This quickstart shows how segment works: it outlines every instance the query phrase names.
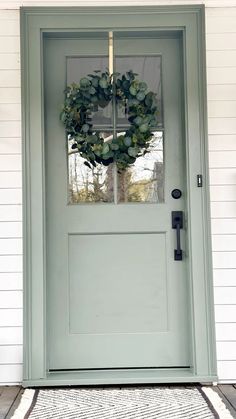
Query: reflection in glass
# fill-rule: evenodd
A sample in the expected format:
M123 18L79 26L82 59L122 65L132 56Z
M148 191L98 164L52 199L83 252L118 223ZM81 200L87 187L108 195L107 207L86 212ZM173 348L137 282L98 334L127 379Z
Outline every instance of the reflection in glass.
M68 161L69 183L69 195L68 200L70 204L86 202L113 202L113 168L112 164L107 167L98 164L97 167L92 169L88 168L84 163L85 160L75 150L71 149L72 142L68 141ZM112 134L109 132L101 132L102 138L108 138Z
M119 56L115 58L116 70L122 74L132 69L137 74L138 79L147 83L148 89L157 93L158 103L158 122L151 145L150 151L144 156L138 158L135 163L125 171L121 173L116 173L114 165L104 166L98 164L96 168L90 169L84 163L85 160L76 151L71 148L70 140L68 140L68 184L69 182L68 201L70 204L87 202L106 202L125 203L129 202L152 203L159 203L164 202L164 169L163 146L163 132L161 131L163 127L162 105L161 72L161 56ZM104 56L88 56L80 57L67 57L67 85L74 83L79 83L80 79L87 76L91 72L98 70L104 71L108 66L108 58ZM111 104L104 109L100 109L93 114L93 128L101 131L101 135L107 141L111 141L113 137L112 130L112 109ZM122 135L129 125L128 121L123 108L117 109L117 136Z
M157 94L158 112L158 124L156 128L163 128L162 96L161 81L161 56L155 55L157 56L143 56L117 56L115 59L116 72L123 74L130 70L137 74L137 78L139 81L143 81L148 85L148 90L153 92ZM118 115L117 126L127 125L128 121L123 108L118 108Z
M164 176L163 153L163 132L155 132L151 145L150 151L144 156L138 158L135 163L126 170L118 174L118 202L140 202L159 203L164 202Z
M108 57L96 56L82 56L78 57L67 57L67 85L74 83L79 84L81 78L86 77L88 74L93 73L98 70L105 71L108 67ZM103 109L101 108L96 112L92 114L92 123L95 128L100 128L106 125L111 126L111 121L112 107L111 102L107 107Z

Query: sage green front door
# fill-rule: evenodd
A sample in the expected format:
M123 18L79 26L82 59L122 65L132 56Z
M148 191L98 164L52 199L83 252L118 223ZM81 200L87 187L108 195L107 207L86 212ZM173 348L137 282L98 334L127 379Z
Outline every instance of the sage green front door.
M179 39L164 37L158 39L154 33L114 33L114 71L125 72L131 70L138 74L138 78L146 82L151 90L157 92L159 108L158 122L154 135L151 153L137 159L135 165L124 173L118 173L114 166L102 167L92 170L85 166L82 159L71 148L59 116L64 99L64 90L67 84L78 81L89 73L108 67L108 34L104 32L95 35L83 33L79 39L45 39L45 95L46 215L46 255L47 259L46 276L46 298L48 369L53 370L187 367L191 365L189 342L188 277L188 256L186 222L180 233L183 260L174 260L177 230L172 228L172 211L183 211L186 221L186 178L182 123L184 119L182 101L181 49ZM112 108L108 107L94 115L94 125L108 140L113 136ZM127 122L123 109L118 109L116 136L125 131ZM179 189L183 194L178 200L172 196L173 189Z

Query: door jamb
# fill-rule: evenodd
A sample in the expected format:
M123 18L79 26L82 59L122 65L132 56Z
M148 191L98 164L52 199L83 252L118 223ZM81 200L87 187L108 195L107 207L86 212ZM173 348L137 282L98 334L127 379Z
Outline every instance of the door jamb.
M116 383L216 381L215 328L214 320L209 200L207 128L206 74L205 53L205 25L204 6L139 6L129 7L21 7L22 118L23 154L23 211L24 267L24 386L43 385L100 384ZM155 28L155 30L182 31L184 56L183 61L185 84L186 150L187 159L195 176L188 176L189 201L198 207L200 218L203 222L202 227L193 225L189 219L190 236L197 239L191 242L191 253L197 255L192 260L192 272L199 271L198 281L192 273L190 280L190 291L192 338L192 367L188 370L176 370L114 371L76 372L62 374L48 373L46 358L46 313L45 222L45 194L43 88L43 38L46 34L76 32L80 30L103 29L109 20L109 29L120 27L125 29L139 27ZM196 177L200 172L203 176L204 188L197 188ZM194 144L198 140L200 144L199 159L194 152ZM200 132L197 139L195 132ZM189 164L186 169L189 175ZM191 213L190 205L187 212Z

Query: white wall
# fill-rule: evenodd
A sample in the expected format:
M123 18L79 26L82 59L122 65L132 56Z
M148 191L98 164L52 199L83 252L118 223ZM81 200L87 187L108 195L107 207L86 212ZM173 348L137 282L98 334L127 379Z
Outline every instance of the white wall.
M207 40L208 100L209 120L209 142L210 166L212 222L215 303L217 338L218 373L221 381L236 381L236 0L206 0ZM13 10L0 10L0 385L6 383L16 383L21 381L22 369L22 269L21 160L20 117L20 68L19 45L19 13L17 9L20 4L48 4L85 4L85 2L33 1L32 2L9 0L0 4L0 9L8 8ZM197 4L201 1L190 0L168 1L154 0L150 4ZM123 0L109 1L109 4L122 4ZM138 1L129 0L129 4L138 4ZM98 0L88 4L99 4Z
M212 235L214 274L215 310L216 320L217 344L218 373L221 381L230 380L236 381L236 7L226 9L207 9L207 58L208 92L209 141L211 199L212 223Z
M20 68L19 45L19 11L13 11L0 10L0 384L20 382L22 373L22 256L22 251L21 178L20 99Z

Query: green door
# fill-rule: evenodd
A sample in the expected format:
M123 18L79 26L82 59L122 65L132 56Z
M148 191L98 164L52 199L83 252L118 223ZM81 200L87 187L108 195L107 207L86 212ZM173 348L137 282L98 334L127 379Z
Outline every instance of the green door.
M151 151L144 157L138 158L134 166L120 175L112 165L91 170L85 166L82 159L68 144L63 125L58 118L63 103L65 86L96 70L108 68L108 42L106 33L93 35L81 34L80 39L45 39L45 105L46 205L47 309L48 370L190 367L188 292L188 252L186 236L186 177L182 125L183 120L181 58L180 40L172 38L156 38L154 33L132 33L115 33L114 54L114 70L123 73L132 69L158 96L159 114ZM94 126L109 139L113 131L111 106L94 114ZM183 260L173 260L176 247L176 229L172 228L172 211L181 211L185 214L184 227L180 232ZM126 130L127 122L122 110L118 110L117 135ZM182 195L178 200L172 197L173 188L181 190Z

